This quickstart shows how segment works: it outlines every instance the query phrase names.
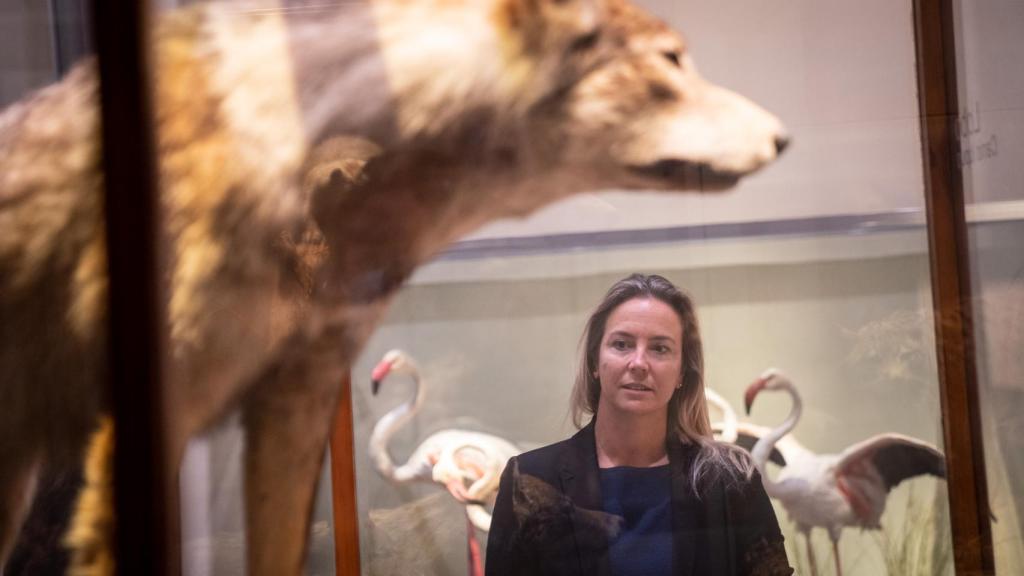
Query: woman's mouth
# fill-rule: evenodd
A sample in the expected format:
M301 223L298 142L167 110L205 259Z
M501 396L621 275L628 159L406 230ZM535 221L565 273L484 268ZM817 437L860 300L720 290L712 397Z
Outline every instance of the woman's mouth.
M641 384L623 384L622 388L629 390L641 392L648 392L652 391L652 388L645 386Z

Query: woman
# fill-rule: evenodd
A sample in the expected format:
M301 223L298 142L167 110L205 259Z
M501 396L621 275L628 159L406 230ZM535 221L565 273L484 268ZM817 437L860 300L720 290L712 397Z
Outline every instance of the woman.
M517 575L573 575L586 576L791 574L776 517L758 476L745 452L713 441L704 397L702 345L693 305L689 297L662 276L634 274L614 284L588 321L581 344L582 352L572 396L573 421L579 428L584 414L593 414L592 420L570 439L512 458L503 474L489 534L486 569L488 576Z

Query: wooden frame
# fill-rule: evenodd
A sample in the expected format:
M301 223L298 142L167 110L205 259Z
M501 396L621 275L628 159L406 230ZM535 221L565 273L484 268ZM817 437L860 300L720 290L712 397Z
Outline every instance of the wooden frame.
M354 456L355 452L354 439L354 425L351 395L351 376L344 381L339 397L339 404L330 443L333 515L334 523L335 563L337 576L358 576L360 572L359 527L356 493Z
M116 2L93 0L93 12L100 84L107 256L109 279L109 364L115 432L114 495L116 518L116 559L118 573L160 575L180 573L177 489L169 481L171 475L163 437L165 417L161 395L164 370L164 309L157 249L158 211L148 56L149 2Z
M957 159L959 145L955 129L959 108L957 93L958 83L955 55L953 0L914 0L914 15L926 204L939 381L947 468L948 492L956 574L994 574L994 561L979 402L974 333L972 323L970 273L962 175Z

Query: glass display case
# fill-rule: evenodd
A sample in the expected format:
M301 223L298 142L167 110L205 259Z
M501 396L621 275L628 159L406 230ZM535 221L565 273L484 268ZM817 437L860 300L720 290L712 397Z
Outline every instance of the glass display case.
M589 194L551 206L522 221L500 221L462 241L413 277L368 345L352 377L363 573L460 574L466 570L463 507L436 485L391 483L376 472L370 439L376 424L414 395L415 380L397 378L378 395L371 394L370 374L389 348L402 348L418 361L423 402L415 417L391 438L389 450L399 465L426 438L443 429L474 430L509 439L524 451L570 437L569 398L585 320L610 284L632 272L658 272L690 291L696 302L704 336L707 384L740 409L745 388L768 366L787 371L802 395L805 411L792 435L813 452L832 455L877 434L897 433L944 447L927 219L914 14L910 3L874 3L868 8L831 2L770 5L642 2L688 36L693 56L704 74L776 110L792 132L794 145L780 161L725 195ZM1019 172L1020 76L1007 65L1022 46L1008 31L1021 24L1019 5L956 3L958 64L963 69L961 107L956 123L968 202L967 212L974 310L990 495L996 572L1011 574L1022 570L1016 442L1021 330L1019 280ZM839 546L844 574L942 574L955 572L946 481L923 475L906 481L890 492L879 530L844 530ZM777 501L791 563L803 574L810 573L804 540ZM770 428L782 422L792 405L783 394L743 419ZM833 571L830 544L824 529L812 532L819 574Z
M352 363L316 487L304 574L469 575L486 561L487 527L498 481L485 470L501 471L508 456L563 440L575 433L569 400L586 320L610 285L633 272L662 274L693 296L703 337L706 385L727 403L711 405L711 420L719 425L734 417L745 430L778 428L802 400L802 411L790 437L816 458L827 458L880 435L897 435L943 454L944 470L915 473L884 493L885 511L877 526L846 525L835 548L823 526L804 535L780 500L772 500L796 574L895 575L1024 574L1024 254L1024 40L1024 4L1016 0L919 2L807 0L765 4L736 0L634 0L686 36L687 55L703 76L756 102L782 119L791 142L781 157L726 191L666 192L596 189L552 203L522 218L487 222L410 273ZM226 416L188 444L179 473L180 519L168 523L184 575L241 574L246 570L243 422L236 403ZM60 78L92 45L86 4L74 0L0 7L0 106ZM68 520L72 490L58 481L28 526L45 531ZM770 367L789 376L798 397L768 392L745 414L744 393ZM438 470L444 463L458 468L460 487L474 491L469 505L456 499ZM380 364L392 350L402 350L414 368L385 375ZM270 333L281 315L298 313L276 300L251 313L266 315ZM944 75L947 108L936 117L932 71ZM324 6L285 1L279 11L287 16ZM394 466L419 467L414 480L395 478ZM168 12L193 2L162 0L155 8ZM376 239L402 233L400 215ZM778 479L783 467L765 463L768 477ZM940 194L951 187L952 208L943 205ZM963 336L962 349L950 345L950 333ZM943 217L952 237L936 232ZM945 279L958 288L950 301ZM475 182L485 196L489 181Z
M1024 239L1021 212L1024 202L1019 156L1024 135L1024 112L1021 106L1024 82L1020 67L1012 64L1024 51L1016 32L1024 22L1024 8L1018 3L1006 2L983 5L963 1L954 5L960 110L956 134L960 151L957 160L962 172L968 232L965 248L969 262L979 394L988 496L994 520L991 525L996 572L1013 573L1021 570L1024 560L1024 448L1021 444L1021 415L1024 410L1024 360L1019 352L1024 334L1024 262L1018 249Z

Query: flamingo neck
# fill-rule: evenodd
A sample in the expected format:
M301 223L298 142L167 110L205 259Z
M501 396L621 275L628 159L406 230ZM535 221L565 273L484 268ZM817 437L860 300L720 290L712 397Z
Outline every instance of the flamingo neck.
M374 427L369 442L369 450L378 471L382 476L391 480L405 480L396 476L396 466L389 453L388 445L392 436L411 419L421 408L425 398L425 388L422 384L418 371L414 371L412 376L415 387L415 392L413 398L401 404L384 415Z
M767 462L776 443L794 429L802 413L802 401L798 393L791 387L784 388L789 394L792 400L792 406L789 414L783 423L761 438L755 445L751 453L753 462L762 476L762 480L766 490L771 494L780 486L768 476L766 469Z
M709 388L705 388L705 396L708 402L714 405L722 414L722 420L720 436L720 441L728 443L735 443L738 437L738 419L735 411L729 403L720 395Z

